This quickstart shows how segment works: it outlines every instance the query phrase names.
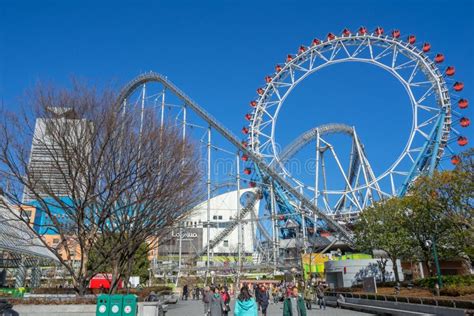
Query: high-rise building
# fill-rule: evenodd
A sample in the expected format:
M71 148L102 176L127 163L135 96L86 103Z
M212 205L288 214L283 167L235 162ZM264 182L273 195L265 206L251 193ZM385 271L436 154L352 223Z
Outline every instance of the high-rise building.
M67 173L64 142L67 138L61 137L61 146L55 138L59 134L63 136L70 132L72 142L78 139L74 134L87 126L86 120L78 118L76 113L72 108L58 107L52 107L47 109L49 113L47 118L37 118L36 120L28 168L29 179L32 180L32 186L34 186L34 191L42 198L51 196L60 197L67 197L71 195L70 185L76 185L70 183ZM26 186L23 193L23 202L26 204L37 199L33 194Z

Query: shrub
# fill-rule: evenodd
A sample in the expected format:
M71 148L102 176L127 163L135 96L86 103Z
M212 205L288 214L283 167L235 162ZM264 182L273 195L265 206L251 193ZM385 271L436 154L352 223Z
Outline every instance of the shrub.
M440 294L446 296L460 296L474 294L474 285L468 286L467 286L447 285L449 286L444 287L440 290Z
M474 275L452 275L447 276L442 276L442 281L444 286L456 285L461 286L474 286ZM415 280L414 284L419 287L430 288L434 288L434 287L437 282L437 277L429 277L427 278Z

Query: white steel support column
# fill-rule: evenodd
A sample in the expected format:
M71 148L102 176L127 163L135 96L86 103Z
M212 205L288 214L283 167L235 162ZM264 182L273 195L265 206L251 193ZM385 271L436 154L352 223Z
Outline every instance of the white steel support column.
M176 286L178 286L178 283L182 268L182 234L183 236L182 227L182 222L180 222L179 225L179 244L178 265L178 270L176 282ZM184 154L184 150L186 135L186 105L184 105L183 108L183 115L182 130L183 150L183 156ZM182 158L184 161L184 156Z
M164 124L164 119L165 103L165 90L164 88L162 93L161 108L161 117L160 122L162 128Z
M303 211L301 203L300 204L300 210L302 229L302 233L303 249L303 253L307 254L306 253L306 220L304 215L304 211ZM301 189L301 194L303 194L303 189Z
M239 220L238 225L238 259L237 266L238 264L237 273L237 290L239 290L240 278L242 271L242 222L243 221ZM237 218L240 218L241 207L240 200L240 157L239 152L237 152L236 157L236 180L237 190L236 192L237 196L236 200L237 204Z
M278 238L278 227L276 215L276 211L275 207L276 205L274 195L273 181L270 187L270 202L272 225L273 247L273 255L274 275L275 275L277 270L278 264L279 251Z
M207 259L206 280L207 284L207 278L209 274L210 266L210 235L211 201L211 128L209 125L208 129L207 150Z
M315 169L315 190L314 194L315 198L315 202L314 203L316 208L318 208L319 190L319 170L320 150L319 152L320 143L319 130L317 130L316 133L316 148ZM314 212L314 234L318 233L317 232L317 221L318 217L316 212Z

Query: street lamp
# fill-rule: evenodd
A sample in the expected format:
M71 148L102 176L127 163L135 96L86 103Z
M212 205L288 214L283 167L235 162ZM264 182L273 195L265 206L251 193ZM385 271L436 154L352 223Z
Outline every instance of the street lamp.
M438 283L439 288L443 287L442 286L442 280L440 268L436 245L436 239L434 235L433 235L431 240L426 240L425 243L426 247L430 248L431 247L432 248L435 265L436 266ZM410 217L413 215L413 211L411 209L407 209L405 212L406 215ZM437 231L437 225L435 221L435 231ZM436 220L437 219L433 217L433 219L435 219Z
M434 257L435 267L436 265L438 284L439 288L443 287L442 286L442 280L439 262L436 246L436 241L433 235L433 240L426 240L425 244L426 244L427 247L432 247L433 255Z

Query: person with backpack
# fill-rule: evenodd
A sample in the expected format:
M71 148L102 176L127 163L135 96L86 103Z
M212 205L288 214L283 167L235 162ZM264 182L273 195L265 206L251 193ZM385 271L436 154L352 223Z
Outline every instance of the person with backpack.
M226 316L229 314L230 308L230 295L227 287L223 287L221 291L221 295L223 302L223 315Z
M258 316L258 312L256 303L254 299L253 299L247 286L243 286L240 291L240 293L236 301L234 309L234 316Z
M211 295L209 286L206 286L203 290L202 296L202 300L204 304L204 316L208 316L210 312L210 305Z
M316 288L316 293L318 301L319 307L321 310L324 306L324 309L326 309L326 304L324 296L324 285L320 282L319 282L317 287Z
M304 299L306 303L306 308L311 311L313 298L314 297L313 292L310 285L307 285L307 286L304 292Z

